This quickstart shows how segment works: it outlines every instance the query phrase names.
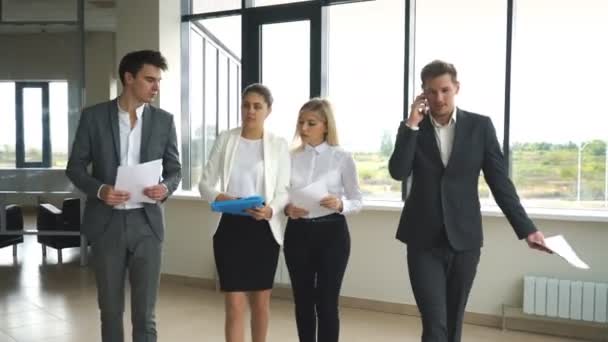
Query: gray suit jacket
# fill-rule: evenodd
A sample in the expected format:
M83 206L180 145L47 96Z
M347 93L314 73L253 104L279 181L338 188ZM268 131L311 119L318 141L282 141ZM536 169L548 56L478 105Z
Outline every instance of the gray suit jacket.
M520 202L514 186L508 176L505 162L490 118L458 109L453 147L447 166L443 165L437 144L434 129L428 117L424 118L417 131L410 129L403 122L399 129L394 150L389 162L389 172L394 179L405 181L409 175L413 175L411 190L404 206L397 233L397 238L408 244L408 248L428 248L433 246L440 237L444 228L450 245L457 250L467 250L481 247L483 242L480 206L478 191L478 181L481 170L497 203L514 229L517 236L521 239L536 231L534 224L528 217Z
M66 171L68 177L74 185L86 194L87 200L83 218L82 227L83 232L89 240L94 240L104 232L112 215L112 207L107 205L97 197L98 188L103 184L115 185L117 169L120 164L120 143L117 100L112 100L84 109L81 116ZM162 159L163 170L162 175L162 181L168 189L170 194L176 190L181 179L181 168L177 143L176 130L172 115L161 109L146 104L142 117L142 131L140 157L141 163L157 159ZM144 203L144 208L149 221L156 236L162 241L164 237L164 220L162 207L161 203ZM90 164L92 168L91 174L86 170Z

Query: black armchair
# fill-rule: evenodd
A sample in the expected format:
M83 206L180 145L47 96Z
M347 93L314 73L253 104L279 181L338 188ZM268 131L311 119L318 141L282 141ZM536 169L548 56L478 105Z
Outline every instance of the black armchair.
M24 226L23 221L23 216L21 207L17 205L8 205L5 207L6 217L6 231L22 231ZM17 245L24 242L23 235L18 234L16 235L0 235L0 248L2 248L13 245L13 256L16 257L17 255Z
M61 210L51 204L47 203L38 204L37 229L40 231L73 231L80 232L80 198L69 198L64 199ZM38 241L42 246L43 257L46 257L46 246L57 249L58 257L58 261L62 263L62 248L80 247L80 236L38 235Z

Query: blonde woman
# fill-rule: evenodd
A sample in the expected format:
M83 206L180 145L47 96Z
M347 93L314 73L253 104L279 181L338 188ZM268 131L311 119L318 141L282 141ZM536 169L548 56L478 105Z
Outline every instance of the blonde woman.
M265 207L248 210L249 216L223 214L213 237L214 254L221 289L225 294L225 333L227 342L244 342L245 311L248 302L251 310L251 330L253 342L265 342L268 328L270 296L278 261L279 250L283 240L284 208L287 202L286 190L289 182L290 164L287 142L264 129L264 121L271 112L273 99L269 89L262 84L251 84L242 93L242 126L222 133L215 142L208 161L203 171L199 188L202 197L210 202L260 195L265 198Z
M339 147L335 121L331 105L327 99L313 98L304 104L300 110L296 130L296 137L302 143L291 155L292 168L290 183L291 188L301 188L318 181L325 182L330 194L320 201L320 205L332 212L309 212L290 203L284 209L289 218L285 233L284 252L293 290L297 326L300 342L337 342L339 338L339 323L338 300L341 286L350 253L350 236L344 215L357 212L362 208L362 199L354 160L350 154Z

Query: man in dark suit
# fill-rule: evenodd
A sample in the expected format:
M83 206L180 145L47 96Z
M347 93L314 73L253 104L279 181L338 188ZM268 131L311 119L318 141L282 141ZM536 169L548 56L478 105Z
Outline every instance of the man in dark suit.
M389 172L394 179L405 182L412 175L411 191L405 202L396 237L407 245L407 259L411 285L422 319L423 329L422 342L458 342L461 338L464 311L469 293L472 286L479 260L482 243L482 230L478 186L479 175L482 171L496 201L512 226L519 239L526 239L530 247L546 251L543 235L528 217L521 204L513 184L508 176L505 162L490 118L462 110L455 106L455 96L460 89L456 71L453 65L442 61L434 61L424 67L421 73L423 93L416 97L407 120L402 123L399 129L394 150L389 162Z
M164 232L164 221L161 203L177 188L181 178L181 166L179 160L175 125L172 114L149 105L158 93L162 72L168 67L164 58L158 51L144 50L126 54L120 62L119 75L124 89L117 99L99 104L83 110L67 167L66 174L77 187L87 195L82 228L92 245L100 311L102 338L103 342L120 342L124 341L123 324L125 277L128 271L131 291L132 331L134 342L156 341L155 305L159 282L161 259L161 249ZM156 203L135 203L128 201L131 194L114 188L118 167L137 164L162 158L162 176L157 184L144 189L143 193ZM90 164L92 173L86 171Z

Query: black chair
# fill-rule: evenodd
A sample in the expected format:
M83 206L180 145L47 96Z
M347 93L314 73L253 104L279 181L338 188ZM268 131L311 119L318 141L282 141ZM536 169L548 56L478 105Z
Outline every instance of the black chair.
M80 198L69 198L64 199L61 210L49 203L42 203L38 205L37 228L40 231L73 231L80 232ZM66 248L79 247L81 242L80 236L39 235L37 239L42 246L43 258L46 258L46 246L57 249L59 263L62 263L62 249Z
M17 205L8 205L5 207L6 219L6 231L23 231L24 224L23 223L23 216L21 207ZM8 247L9 246L13 246L13 256L16 257L17 255L17 245L24 242L23 235L19 234L20 235L0 235L0 248Z

